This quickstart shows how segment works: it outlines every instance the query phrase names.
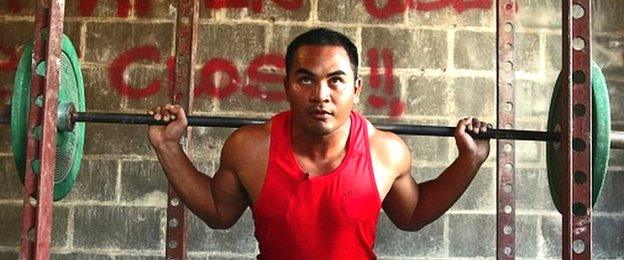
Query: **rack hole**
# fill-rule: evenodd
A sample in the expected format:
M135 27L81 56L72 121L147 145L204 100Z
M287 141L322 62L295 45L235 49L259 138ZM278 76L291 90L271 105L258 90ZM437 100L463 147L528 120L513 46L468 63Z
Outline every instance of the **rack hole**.
M573 18L578 19L582 18L583 17L585 13L585 9L580 5L578 4L574 4L572 7L572 14Z
M170 240L168 243L168 247L171 249L175 249L177 246L178 245L177 240Z
M505 63L504 61L503 68L505 71L509 71L513 70L513 63L510 61L506 61Z
M586 112L586 109L584 105L579 103L578 103L573 106L573 112L575 116L580 117L584 116Z
M586 79L586 77L585 73L581 70L575 70L572 76L573 82L577 84L581 84L585 83Z
M508 43L504 46L509 50L513 49L513 44L512 43Z
M170 228L174 228L178 227L179 224L177 219L175 218L173 218L169 220L169 224L168 222Z
M504 254L508 256L510 256L511 255L513 251L511 247L509 246L505 246L503 250Z
M503 152L508 153L510 153L512 151L513 147L511 144L508 143L504 145L503 148Z
M507 22L506 24L505 22L504 28L505 32L511 32L513 29L513 24L511 22Z
M573 251L577 254L582 254L585 250L585 243L582 239L578 239L574 241L573 242Z
M579 51L583 50L585 47L585 41L584 39L580 37L575 37L572 42L572 46L574 50Z
M507 111L511 111L513 108L513 104L512 102L508 102L505 104L505 108Z
M573 150L575 150L577 152L581 152L585 150L586 148L586 143L583 139L579 138L574 138L572 142Z
M587 209L587 208L584 203L576 202L578 203L574 203L572 209L574 215L578 216L582 216L586 215Z
M576 171L574 174L574 179L575 183L580 184L578 185L585 183L587 179L587 174L585 172L581 171Z
M504 234L509 235L512 233L513 229L511 226L507 225L505 227L504 225L503 232Z
M510 184L506 184L505 186L504 184L503 190L507 193L511 193L513 190L513 186Z

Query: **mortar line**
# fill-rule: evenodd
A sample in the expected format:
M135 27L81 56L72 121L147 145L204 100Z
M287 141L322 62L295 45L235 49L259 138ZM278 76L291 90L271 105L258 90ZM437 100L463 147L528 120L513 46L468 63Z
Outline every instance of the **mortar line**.
M446 215L443 224L443 244L444 256L449 257L450 255L450 234L449 236L450 230L450 216Z
M402 15L402 20L403 20L400 24L408 26L410 22L409 18L410 8L405 8L405 10Z
M542 75L546 75L546 61L545 57L546 53L546 37L542 30L538 35L539 39L539 61L538 59L539 65L539 70Z
M455 39L456 29L451 29L447 31L447 52L446 71L443 71L442 74L443 75L447 73L453 75L456 70L454 62L454 55ZM455 100L456 96L456 88L450 86L449 100ZM450 102L450 105L448 106L452 112L456 114L459 110L457 106L456 102ZM447 145L448 151L454 151L455 147L450 141ZM452 161L454 156L448 152L447 159ZM454 85L455 81L454 79L448 79L450 82L449 86Z
M87 35L86 37L87 31L87 22L82 22L80 28L80 55L79 60L84 61L84 59L87 47L86 49L86 46L87 42L86 41Z
M104 23L110 23L117 24L115 23L145 24L171 23L175 23L175 18L158 18L140 19L131 17L134 12L131 11L129 16L121 18L119 17L102 17L86 16L72 17L68 17L64 21L73 22L77 22L82 21Z
M545 242L543 236L542 225L543 227L543 219L542 217L538 217L537 220L537 229L538 227L537 234L538 250L537 255L539 257L544 257L545 252L544 248Z
M274 28L272 23L268 23L264 28L265 28L264 47L264 50L263 48L264 53L270 53L270 47L272 40L274 36ZM248 80L247 76L246 79Z
M67 231L67 244L66 249L71 251L73 248L74 233L75 227L74 228L75 212L75 206L69 206L68 218Z
M318 22L318 0L311 0L310 3L310 16L308 20L313 24L319 23Z
M122 190L121 185L121 181L122 167L123 159L119 159L121 160L117 160L117 173L115 185L115 199L114 204L117 204L122 205L121 200L121 194Z

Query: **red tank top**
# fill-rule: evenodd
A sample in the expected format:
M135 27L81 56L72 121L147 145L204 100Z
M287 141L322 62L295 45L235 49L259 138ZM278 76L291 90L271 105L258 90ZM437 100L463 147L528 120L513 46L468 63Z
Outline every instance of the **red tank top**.
M271 119L271 139L267 175L261 192L252 210L255 227L255 235L259 244L259 259L376 259L373 249L375 240L375 232L381 204L373 173L369 148L366 120L355 112L351 113L350 135L347 142L346 154L340 165L333 171L324 175L310 178L300 169L291 148L291 113L287 111L279 114Z

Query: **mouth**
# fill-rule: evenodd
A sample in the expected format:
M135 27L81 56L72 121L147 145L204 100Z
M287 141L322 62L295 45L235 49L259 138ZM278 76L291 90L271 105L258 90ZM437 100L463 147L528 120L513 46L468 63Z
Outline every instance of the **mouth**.
M334 114L326 110L320 109L314 109L309 113L312 118L316 120L325 120L332 116Z

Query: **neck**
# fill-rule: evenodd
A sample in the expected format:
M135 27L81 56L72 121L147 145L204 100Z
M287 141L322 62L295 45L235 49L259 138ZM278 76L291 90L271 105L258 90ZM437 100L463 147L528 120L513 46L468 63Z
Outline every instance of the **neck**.
M334 131L326 135L315 133L311 133L293 125L291 144L292 142L292 147L295 153L312 159L326 159L338 157L342 157L344 154L350 132L351 121L349 118L344 124Z

